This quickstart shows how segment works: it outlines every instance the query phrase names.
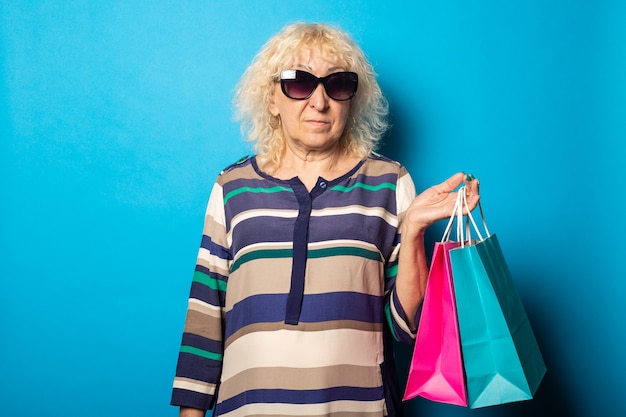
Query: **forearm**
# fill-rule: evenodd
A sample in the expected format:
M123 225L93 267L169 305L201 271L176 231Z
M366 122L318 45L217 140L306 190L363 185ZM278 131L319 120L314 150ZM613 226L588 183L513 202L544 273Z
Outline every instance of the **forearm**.
M411 320L415 317L418 308L424 297L427 282L428 268L424 245L424 229L418 230L405 231L402 237L402 243L400 249L398 261L398 270L395 287L398 298L405 312L408 319ZM415 323L410 323L411 327L415 327Z
M179 417L205 417L206 412L207 411L198 409L187 407L180 407L180 410Z

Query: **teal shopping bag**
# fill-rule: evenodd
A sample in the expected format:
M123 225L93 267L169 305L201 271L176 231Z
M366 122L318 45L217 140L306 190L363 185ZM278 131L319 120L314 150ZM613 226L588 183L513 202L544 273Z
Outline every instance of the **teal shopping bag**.
M466 225L473 224L479 238L473 242L466 235L461 247L450 250L450 257L456 300L463 358L467 384L469 407L476 408L532 399L546 371L546 367L520 297L515 286L496 235L489 235L480 207L487 237L482 237L469 213Z

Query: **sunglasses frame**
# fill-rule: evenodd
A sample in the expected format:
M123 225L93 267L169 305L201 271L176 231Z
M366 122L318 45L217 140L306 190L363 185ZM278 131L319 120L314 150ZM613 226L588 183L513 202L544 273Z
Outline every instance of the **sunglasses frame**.
M336 72L323 77L318 77L306 71L290 69L281 71L280 77L281 89L284 95L289 98L295 100L305 100L309 98L313 95L320 83L324 86L324 89L328 97L336 101L347 101L352 99L356 94L358 87L358 74L354 72L348 71ZM326 84L329 78L336 76L339 74L346 74L349 76L353 76L353 80L355 84L353 92L347 98L339 99L335 98L329 94ZM285 82L296 80L298 73L303 73L315 80L315 84L310 93L306 97L298 98L290 96L286 91Z

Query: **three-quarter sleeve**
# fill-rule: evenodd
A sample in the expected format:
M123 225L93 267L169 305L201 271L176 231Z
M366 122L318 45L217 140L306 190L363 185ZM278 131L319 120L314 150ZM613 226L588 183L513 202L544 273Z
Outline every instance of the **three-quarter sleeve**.
M394 244L393 250L387 262L385 269L386 293L385 313L387 320L389 326L395 339L400 342L410 344L414 342L416 334L411 329L410 323L414 323L421 311L421 304L418 308L417 316L408 318L398 299L395 288L395 283L397 274L399 253L401 244L401 237L400 230L404 215L409 206L416 196L416 192L414 183L409 173L403 168L401 168L396 185L396 213L398 221L397 231Z
M213 188L206 211L203 234L191 287L186 318L174 381L171 404L207 410L213 406L222 367L223 345L224 306L226 289L232 256L227 241L222 187L217 182Z

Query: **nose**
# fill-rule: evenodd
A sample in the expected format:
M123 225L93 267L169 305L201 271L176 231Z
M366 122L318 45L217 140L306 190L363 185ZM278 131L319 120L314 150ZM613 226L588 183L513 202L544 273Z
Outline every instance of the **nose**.
M316 108L319 112L325 110L328 106L330 98L327 95L324 87L322 83L318 83L312 95L310 96L309 100L310 106Z

